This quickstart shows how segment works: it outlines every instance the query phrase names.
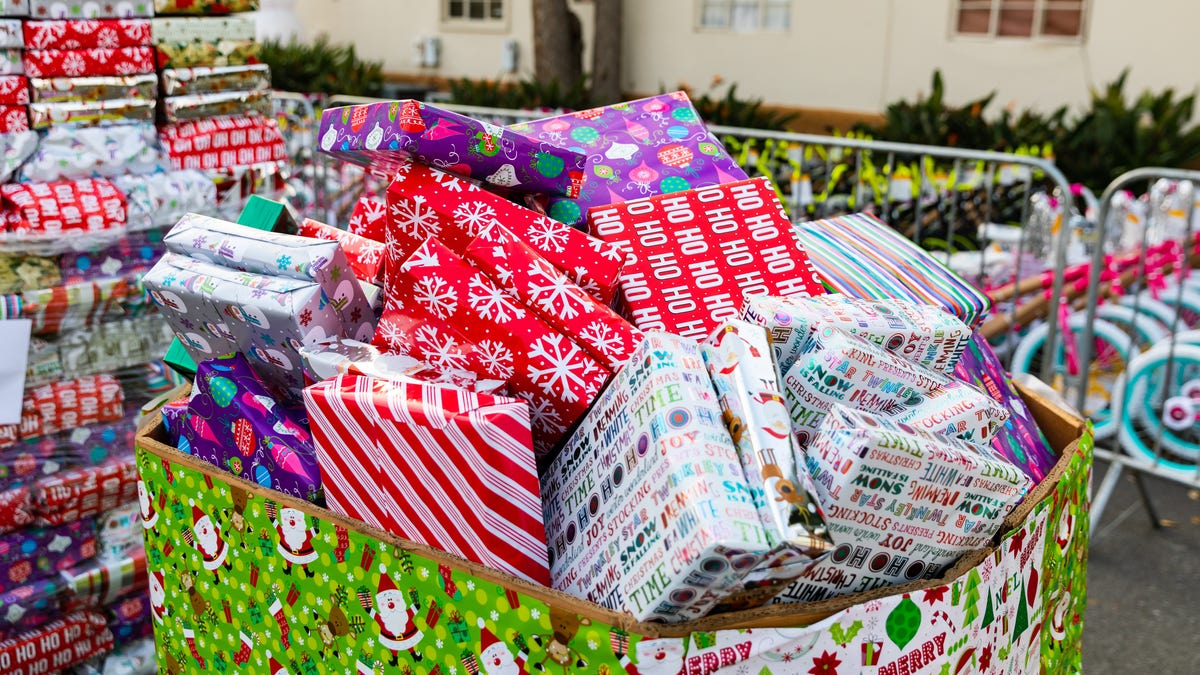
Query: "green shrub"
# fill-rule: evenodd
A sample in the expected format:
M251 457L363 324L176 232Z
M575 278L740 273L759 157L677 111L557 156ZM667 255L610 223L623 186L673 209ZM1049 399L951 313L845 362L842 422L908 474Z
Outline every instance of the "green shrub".
M545 84L532 79L510 82L501 82L493 80L474 80L467 77L449 81L449 91L452 101L457 104L513 109L583 110L594 107L590 93L589 77L585 74L575 86L566 89L556 81Z
M260 59L271 67L272 87L280 90L331 95L342 94L356 96L379 97L383 91L383 63L378 61L365 61L359 58L353 44L337 45L331 44L328 35L322 34L311 44L300 43L294 36L287 44L277 40L263 41L260 46Z

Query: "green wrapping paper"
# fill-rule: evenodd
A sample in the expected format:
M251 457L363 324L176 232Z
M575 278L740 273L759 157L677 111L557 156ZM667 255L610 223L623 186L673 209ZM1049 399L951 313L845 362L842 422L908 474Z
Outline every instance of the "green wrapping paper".
M154 122L155 104L154 100L134 99L121 99L109 101L60 102L52 103L34 103L29 105L30 125L32 129L44 129L56 124L98 125L115 122Z
M206 66L218 67L258 64L259 45L252 40L238 40L220 39L213 42L201 42L197 41L160 43L156 45L160 68L176 68Z
M37 256L0 252L0 293L19 293L29 289L49 288L58 285L61 281L61 273L56 259Z
M28 0L28 15L35 19L70 19L74 20L89 19L121 19L143 17L151 17L154 13L151 0L127 0L99 2L95 0Z
M271 116L273 108L270 92L265 90L244 92L238 91L170 97L164 100L165 115L168 122L177 122L211 117L255 114Z
M162 72L163 94L170 97L228 92L249 92L270 89L270 72L267 64L257 64L244 66L204 67L169 69Z
M259 7L259 0L154 0L154 10L156 14L163 15L171 14L192 15L207 15L257 11Z
M256 36L256 27L253 20L233 17L209 18L185 17L187 18L156 18L151 21L152 42L157 45L162 44L194 42L214 42L220 40L240 41L245 40L254 40Z
M92 101L103 101L121 99L155 99L157 95L157 78L152 74L127 76L39 78L31 78L32 101L38 103Z

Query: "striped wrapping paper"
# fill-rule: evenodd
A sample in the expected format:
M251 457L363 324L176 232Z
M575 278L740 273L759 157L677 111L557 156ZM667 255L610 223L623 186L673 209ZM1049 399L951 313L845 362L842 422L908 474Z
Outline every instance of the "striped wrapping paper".
M328 508L399 535L543 585L549 585L549 568L538 479L527 405L517 399L481 394L409 380L388 380L347 373L306 388L305 401L315 439Z
M854 214L825 220L804 223L797 226L797 238L827 286L835 292L866 299L903 299L942 307L974 328L991 307L991 301L987 296L879 219L869 214Z

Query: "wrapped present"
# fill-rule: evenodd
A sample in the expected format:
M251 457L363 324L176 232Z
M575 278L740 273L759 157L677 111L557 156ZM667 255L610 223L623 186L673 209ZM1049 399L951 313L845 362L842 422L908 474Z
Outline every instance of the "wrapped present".
M143 547L143 528L142 509L140 503L132 502L113 509L102 514L95 519L96 527L96 558L106 564L126 559ZM139 500L144 500L144 490L139 490Z
M770 548L757 512L746 497L749 493L738 454L727 429L697 344L670 334L649 331L627 367L622 369L572 434L565 447L542 476L542 490L553 587L644 620L675 622L702 616L764 558ZM605 532L620 532L627 545L617 552Z
M349 232L382 243L386 241L387 210L388 206L385 199L371 195L364 195L355 204L347 228Z
M154 44L200 42L214 42L220 40L253 41L256 37L255 19L230 16L221 17L158 17L151 19L151 31Z
M63 278L55 259L42 256L0 252L0 294L19 293L28 289L50 288L61 283Z
M4 75L0 77L0 105L27 105L30 101L28 78L22 75Z
M240 91L194 94L168 97L163 100L164 114L168 122L177 122L208 117L257 115L270 116L273 112L273 105L269 91L263 89L255 91Z
M37 149L39 141L39 136L36 131L29 131L0 134L0 181L6 182L13 177L16 171Z
M121 319L108 318L98 325L73 331L59 337L53 344L57 352L62 377L80 377L102 371L114 371L154 361L162 355L174 338L174 334L165 320L154 313L141 316Z
M8 636L35 628L49 622L63 612L67 605L69 589L63 578L59 574L14 587L9 590L0 593L0 607L4 607L6 611L0 614L0 636Z
M123 76L155 72L154 51L149 47L119 47L69 50L59 49L32 49L24 51L23 58L25 72L28 76L41 78L95 76Z
M487 360L485 377L509 380L511 394L528 401L535 412L533 420L535 446L540 456L549 453L566 429L585 412L611 374L570 338L552 328L529 311L516 299L497 287L493 281L432 237L398 269L392 280L400 307L390 313L386 306L380 325L382 331L390 314L416 313L448 322L469 337ZM434 359L413 354L427 363Z
M137 315L146 308L147 303L141 290L136 287L138 279L125 277L109 277L86 282L65 284L59 286L25 291L19 297L20 310L15 318L26 318L33 321L33 331L35 335L48 335L97 325L104 322Z
M134 231L172 225L189 212L208 213L215 209L217 198L216 186L211 177L199 170L180 170L144 175L127 175L115 177L112 182L126 195L127 203L128 230Z
M406 100L327 109L323 113L318 137L321 151L343 160L391 173L412 159L436 164L457 175L477 179L487 184L522 192L533 192L572 197L577 195L583 178L585 158L582 154L539 142L514 132L418 101Z
M0 492L0 534L27 527L36 523L37 519L35 515L30 486L21 485Z
M56 235L67 233L98 232L124 228L126 220L126 206L124 197L111 182L105 179L81 179L81 180L35 183L8 184L0 188L8 228L10 232Z
M226 169L287 160L286 146L276 120L267 118L242 116L188 121L165 125L160 132L161 140L176 169Z
M545 586L549 580L544 528L528 406L519 400L410 381L378 379L359 375L341 375L304 390L331 508L411 540L428 544Z
M130 555L119 560L103 560L96 558L72 569L66 571L63 576L72 596L70 604L74 606L93 606L108 605L134 593L141 595L147 587L147 563L144 549L139 548Z
M382 243L307 218L299 227L299 234L302 236L338 242L346 256L356 277L361 280L370 283L379 283L382 279L385 248Z
M410 357L396 354L385 354L372 345L342 338L331 338L302 348L303 366L307 380L314 383L342 374L351 373L386 379L410 379L433 384L440 384L484 394L504 394L505 383L501 380L480 379L476 373L467 370L438 368Z
M589 209L653 195L707 187L744 180L748 176L728 154L720 141L708 131L685 92L677 92L516 124L509 128L551 144L571 148L587 155L588 177L576 199L550 197L547 215L569 224L583 223Z
M155 665L155 655L151 607L148 597L138 594L118 601L109 605L106 609L110 616L109 627L119 647L105 658L103 675L120 674L135 675L143 672L152 673Z
M259 0L153 0L155 14L164 15L217 15L233 13L258 11L259 7Z
M0 16L29 16L29 0L0 0Z
M127 173L146 174L161 170L166 165L166 158L158 147L156 130L152 123L89 128L51 127L43 138L38 150L20 170L21 181L42 182L97 177L113 177Z
M992 305L989 298L918 246L871 214L856 214L796 225L796 235L823 280L831 290L856 297L875 299L900 299L942 307L973 328Z
M784 298L768 296L756 296L748 299L743 309L743 318L769 329L778 368L781 373L786 373L804 348L817 322L828 321L841 330L858 335L908 360L941 372L951 372L971 339L971 330L955 317L932 305L923 305L897 300L866 300L837 293L807 298Z
M251 65L260 63L259 55L260 51L259 44L252 39L239 40L222 38L210 41L166 42L156 42L155 47L158 66L162 69L168 69L194 67L219 67Z
M113 244L106 247L85 252L70 251L63 254L60 258L63 279L68 283L75 283L83 281L115 276L130 276L145 272L151 268L165 250L162 230L127 233Z
M625 362L641 340L642 333L606 306L594 299L529 245L521 241L511 232L498 223L485 228L465 250L466 257L487 274L503 289L518 299L552 328L573 338L594 360L614 372Z
M954 377L973 385L1007 408L1011 414L1004 426L997 430L991 444L994 451L1020 469L1036 483L1040 483L1054 465L1058 458L1050 449L1045 437L1034 421L1028 407L1020 396L996 354L983 336L975 332L954 371Z
M890 422L886 418L835 406L823 421L806 453L808 466L817 487L837 548L776 597L775 602L808 602L936 576L965 553L988 546L1006 516L1031 486L1029 478L1003 459L980 453L971 445Z
M29 83L32 90L32 101L41 103L103 101L138 99L153 100L157 97L157 78L151 74L92 77L70 77L32 78Z
M244 355L235 355L199 362L193 394L183 421L180 448L214 465L259 484L313 502L321 502L320 472L307 421L302 409L293 409L279 403L257 376Z
M51 672L75 665L111 651L114 645L113 637L103 613L92 610L83 610L54 620L47 624L4 640L0 642L0 660L7 664L6 671L15 675ZM64 650L62 645L70 645L70 650Z
M34 582L66 570L95 555L96 551L96 536L94 523L91 518L84 518L74 522L54 527L32 527L0 536L0 593L9 592L19 586Z
M162 89L164 95L168 97L238 91L246 92L270 89L270 69L265 63L241 66L176 68L164 70L161 75Z
M303 384L298 347L331 336L344 336L366 341L373 332L373 314L337 243L261 231L189 213L168 234L165 240L169 251L143 281L196 362L238 351L250 356L258 372L271 388L298 393Z
M607 305L614 296L623 255L613 246L484 190L475 183L418 162L401 162L387 191L388 208L386 235L378 240L388 242L389 264L399 264L431 235L436 237L459 254L487 226L498 222L534 248L559 269L601 302ZM368 236L373 236L370 224L364 224Z
M590 210L588 217L590 231L599 238L627 249L629 254L621 274L621 298L626 316L642 330L664 330L700 341L724 320L737 317L745 298L755 295L812 296L825 292L803 249L795 241L792 226L767 178L757 178L735 183L636 200Z
M0 19L0 48L9 49L9 48L20 49L26 47L25 38L22 29L22 21L18 19Z
M95 516L136 499L137 470L132 455L116 457L100 465L84 467L61 473L35 484L30 491L30 499L39 524L55 525L70 522L83 517Z
M97 20L41 20L24 22L22 38L24 45L11 45L32 49L50 49L69 50L103 48L108 49L151 45L151 27L148 19L101 19Z
M819 323L800 354L783 378L784 390L796 437L802 447L808 445L826 413L839 403L862 411L884 415L892 420L986 446L996 430L1009 417L1004 407L972 387L933 370L911 363L863 338L837 329L834 324Z
M35 129L44 129L54 125L67 124L74 126L143 123L153 123L155 111L155 101L151 99L115 99L100 101L38 102L29 104L28 111L31 127Z
M86 19L123 19L151 17L154 13L153 3L149 0L129 0L101 3L94 0L29 0L29 16L35 19L73 20Z
M25 401L33 410L37 421L32 429L28 421L23 420L21 434L23 438L32 438L104 422L114 422L122 419L124 414L124 395L121 383L114 375L102 374L55 382L37 387L26 393Z
M4 462L0 470L0 489L6 490L16 485L28 485L67 470L103 463L115 452L125 452L131 445L136 425L127 420L122 419L116 421L92 424L28 439L10 447L0 450L0 461Z
M25 66L22 57L22 49L0 49L0 75L21 75L25 74Z
M15 105L0 105L0 134L4 134L26 132L30 131L30 119L28 110L25 106Z
M701 352L738 454L751 497L758 513L770 552L756 569L747 574L742 583L750 586L789 580L799 576L807 567L834 547L816 493L804 465L804 456L791 433L791 422L771 354L771 345L766 329L743 321L733 320L722 325L701 344Z

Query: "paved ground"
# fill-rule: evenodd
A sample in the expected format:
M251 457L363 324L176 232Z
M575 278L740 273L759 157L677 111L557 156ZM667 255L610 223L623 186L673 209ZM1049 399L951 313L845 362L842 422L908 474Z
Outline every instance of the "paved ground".
M1149 673L1155 675L1200 674L1200 657L1195 648L1200 631L1200 498L1179 484L1150 478L1144 479L1160 518L1170 526L1154 530L1132 480L1127 476L1122 479L1106 509L1099 529L1092 533L1088 579L1088 602L1085 618L1084 647L1084 672L1088 675ZM1097 486L1107 466L1098 462L1093 484Z

